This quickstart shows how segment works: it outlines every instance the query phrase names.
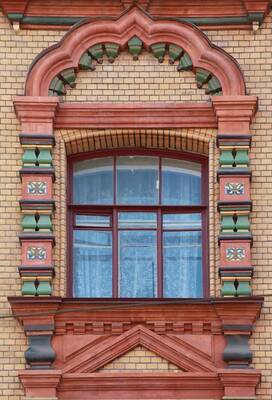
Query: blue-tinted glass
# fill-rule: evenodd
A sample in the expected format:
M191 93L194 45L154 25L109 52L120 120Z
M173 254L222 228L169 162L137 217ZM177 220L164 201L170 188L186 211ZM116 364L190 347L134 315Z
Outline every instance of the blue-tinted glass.
M157 267L156 232L152 231L119 231L119 287L120 297L135 298L139 297L148 298L156 297L157 293Z
M159 187L158 176L158 158L150 157L133 156L129 157L117 157L117 204L157 204L158 202Z
M197 213L187 214L182 213L184 214L164 214L163 217L163 228L166 229L184 229L182 230L189 229L201 229L201 214Z
M73 202L76 204L113 204L113 157L108 157L106 158L100 158L82 161L75 163L74 167L73 184Z
M119 228L156 228L157 226L157 214L155 213L141 212L120 212L118 218L118 224Z
M168 159L162 158L162 204L175 205L201 204L201 164L180 160Z
M112 232L88 230L74 230L74 237L73 262L74 286L74 297L112 297Z
M202 259L201 236L201 232L163 232L163 249L164 271L164 297L171 298L188 298L201 297L203 296L202 273Z
M92 215L86 215L78 214L80 215L76 215L76 226L85 227L110 227L110 216Z

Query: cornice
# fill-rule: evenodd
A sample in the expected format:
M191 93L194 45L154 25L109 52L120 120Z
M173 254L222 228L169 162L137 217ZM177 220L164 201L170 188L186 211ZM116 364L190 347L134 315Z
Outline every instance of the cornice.
M165 319L165 315L167 315L167 320L171 321L174 330L182 329L181 323L192 324L190 329L194 330L193 322L203 323L212 325L212 330L217 331L220 326L235 324L240 326L244 325L253 327L253 325L259 316L263 301L262 297L251 296L253 297L233 298L214 298L192 299L166 300L142 300L138 299L132 300L104 300L54 297L42 298L12 297L8 297L14 317L19 320L22 325L28 325L35 315L35 325L44 325L48 318L48 323L54 322L57 330L61 333L61 330L65 323L87 323L90 325L94 322L94 330L97 323L102 326L103 321L114 325L116 321L123 321L123 330L127 323L142 323L156 331L156 323ZM179 323L180 328L174 323ZM31 314L29 311L31 306Z
M189 22L207 29L250 29L253 24L261 24L266 16L269 12L270 6L269 0L234 0L230 1L218 0L211 0L205 4L205 7L201 7L199 1L194 0L184 3L178 0L168 0L167 4L165 2L138 0L139 5L157 19L165 16L185 22ZM35 2L32 0L1 0L0 4L4 12L12 23L19 23L22 28L39 29L42 27L48 29L66 29L88 17L95 19L100 18L116 18L127 8L132 4L132 0L125 1L121 0L113 0L107 8L101 7L100 2L91 2L84 0L79 3L75 1L61 0L57 2L50 0L46 2Z

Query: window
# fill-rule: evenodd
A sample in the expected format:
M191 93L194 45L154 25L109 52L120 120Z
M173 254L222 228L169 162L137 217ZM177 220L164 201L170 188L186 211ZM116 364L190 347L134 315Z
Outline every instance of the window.
M70 166L71 184L69 209L71 225L71 272L70 293L76 297L107 298L181 298L202 297L207 294L206 251L205 240L207 235L206 214L207 210L206 163L204 157L196 157L186 154L178 158L172 158L172 153L155 154L151 152L130 154L119 152L118 155L88 157L83 159L76 156L71 158Z

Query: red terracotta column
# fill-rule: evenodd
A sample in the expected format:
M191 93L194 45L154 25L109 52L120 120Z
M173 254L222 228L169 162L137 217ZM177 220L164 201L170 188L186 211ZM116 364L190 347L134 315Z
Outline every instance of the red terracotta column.
M251 287L250 283L253 273L253 268L251 264L251 253L252 235L250 229L250 223L249 216L252 206L250 195L250 190L251 172L249 166L249 151L251 143L250 125L257 108L257 98L252 96L220 96L211 98L218 123L218 131L217 142L220 153L218 174L219 192L218 210L220 214L221 221L219 238L220 250L220 263L219 272L222 283L222 287L221 292L223 296L247 296L251 295Z
M48 295L52 294L52 279L54 275L54 268L52 258L52 251L54 244L54 238L52 224L52 215L54 208L54 202L52 192L52 187L54 179L54 170L52 162L52 151L54 144L53 124L56 111L58 107L59 99L55 97L29 97L23 96L14 98L14 104L17 116L21 123L20 141L24 150L20 175L22 183L22 197L20 202L20 206L22 211L22 232L20 235L20 239L22 251L22 259L19 270L22 281L22 294L27 296Z

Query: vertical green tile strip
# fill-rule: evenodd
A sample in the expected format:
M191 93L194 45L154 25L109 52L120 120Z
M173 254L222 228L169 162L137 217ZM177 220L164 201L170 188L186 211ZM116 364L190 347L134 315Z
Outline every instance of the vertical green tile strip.
M46 149L39 149L39 154L37 159L40 167L52 167L52 156L51 151L52 150L44 148Z
M21 291L23 296L27 296L25 295L31 296L35 296L36 294L35 278L32 279L34 280L24 280L23 282Z
M243 149L241 150L237 149L236 152L235 159L235 163L236 167L248 167L249 163L249 159L248 150Z
M234 232L235 227L235 223L232 215L223 215L221 221L221 230L223 233Z
M52 294L52 289L49 278L48 280L43 280L39 281L37 289L37 295L40 296L48 296Z
M25 148L24 151L22 159L23 165L25 167L35 167L37 162L36 148Z
M23 215L22 221L22 225L23 231L35 231L37 227L37 224L36 219L34 214L25 214L27 215Z
M239 281L239 277L238 279L237 296L251 296L252 292L251 290L250 281Z
M226 149L228 150L221 150L221 152L219 162L221 167L232 167L234 163L234 158L233 151L230 149Z
M44 214L40 215L38 220L37 224L39 231L52 231L52 223L50 215L42 215Z
M223 281L223 287L222 285L221 292L222 296L234 296L236 295L235 280L229 280L227 281Z
M250 225L249 216L247 215L238 215L237 217L236 226L237 232L241 233L244 232L249 232L250 230Z

